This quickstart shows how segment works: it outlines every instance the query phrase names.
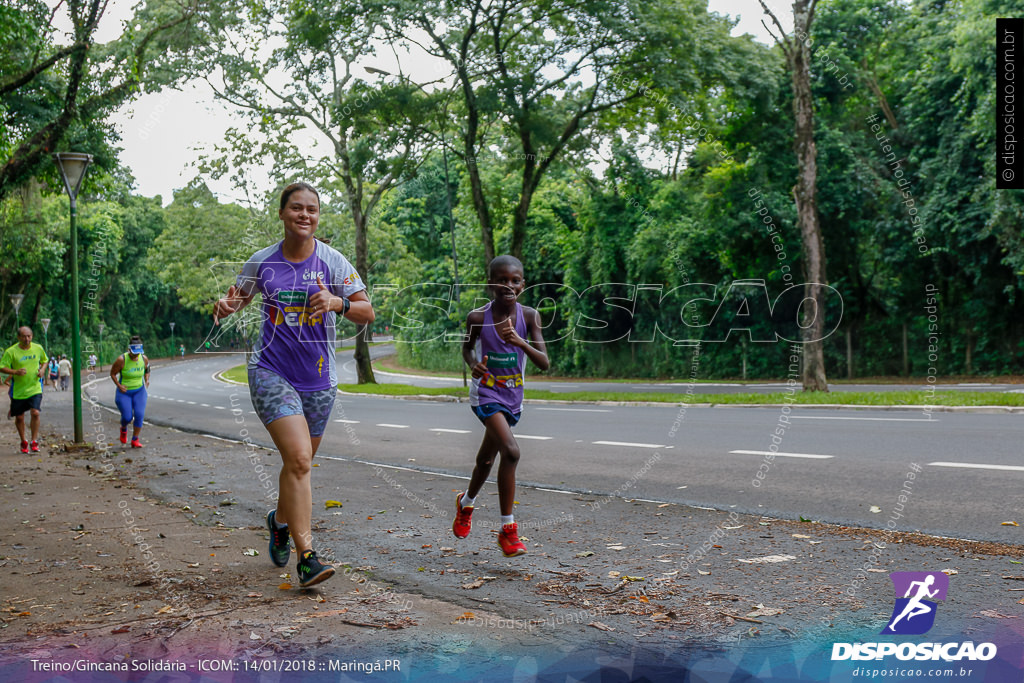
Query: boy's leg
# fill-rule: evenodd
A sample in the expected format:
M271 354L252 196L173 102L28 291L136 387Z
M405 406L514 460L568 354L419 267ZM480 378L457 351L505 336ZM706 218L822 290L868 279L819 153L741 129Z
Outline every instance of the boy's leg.
M519 446L504 415L500 412L487 419L486 424L488 434L497 446L500 455L500 459L497 478L498 483L500 511L502 516L513 515L516 482L515 477L516 469L520 456Z
M490 473L495 456L498 455L500 442L490 426L493 417L485 421L485 434L477 454L476 462L466 494L467 498L474 498L478 495Z
M30 426L32 438L32 441L38 441L38 436L40 428L40 410L36 409L30 409Z

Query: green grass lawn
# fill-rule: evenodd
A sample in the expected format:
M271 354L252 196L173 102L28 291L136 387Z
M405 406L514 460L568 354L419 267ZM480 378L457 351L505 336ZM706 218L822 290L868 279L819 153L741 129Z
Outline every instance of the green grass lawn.
M614 392L580 391L574 392L556 392L526 389L525 398L533 399L594 402L603 401L679 404L684 402L691 404L710 403L722 405L735 404L776 404L786 402L797 404L833 404L883 406L896 405L967 406L1024 406L1024 394L937 390L934 394L923 391L800 393L791 395L785 392L709 394ZM339 384L341 391L388 396L412 396L417 395L465 397L468 389L462 387L419 387L406 384L379 384L375 385ZM225 378L243 383L247 381L245 366L238 366L222 373Z

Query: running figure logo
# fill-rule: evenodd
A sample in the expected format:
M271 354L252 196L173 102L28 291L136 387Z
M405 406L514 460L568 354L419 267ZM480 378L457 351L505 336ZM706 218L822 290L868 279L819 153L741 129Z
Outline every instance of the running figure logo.
M893 583L896 597L895 604L889 623L879 634L919 635L926 633L933 625L937 608L937 600L945 600L949 582L948 576L941 572L892 572L889 577Z

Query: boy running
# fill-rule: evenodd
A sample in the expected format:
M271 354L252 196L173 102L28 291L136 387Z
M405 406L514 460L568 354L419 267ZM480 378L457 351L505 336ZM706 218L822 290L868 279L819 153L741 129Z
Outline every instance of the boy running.
M18 329L19 343L7 348L0 359L0 372L13 376L10 415L16 419L16 426L21 439L21 453L29 453L30 443L26 438L24 412L31 412L31 452L39 452L38 436L40 425L40 407L43 392L41 382L46 370L48 358L42 347L32 342L33 334L31 328L24 326Z
M467 491L456 496L456 515L452 528L456 538L466 538L471 531L471 518L476 499L490 472L495 456L500 453L501 458L497 476L502 527L497 542L507 558L527 553L525 545L519 540L513 513L515 497L515 472L521 452L511 430L520 419L523 396L523 378L526 356L541 370L548 370L549 364L538 312L516 302L525 287L524 269L520 261L508 254L494 258L488 269L488 286L493 300L488 305L469 313L466 324L469 334L462 348L463 358L472 371L473 383L469 393L472 410L485 426L485 434L477 455L475 467Z

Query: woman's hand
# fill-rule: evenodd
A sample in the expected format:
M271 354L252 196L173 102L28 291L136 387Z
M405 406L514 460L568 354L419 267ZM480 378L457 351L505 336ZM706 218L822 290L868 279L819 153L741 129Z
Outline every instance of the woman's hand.
M215 325L219 325L219 320L236 312L241 308L245 299L237 291L236 287L232 285L225 296L216 302L213 315Z
M344 309L343 299L332 294L323 283L319 275L316 280L320 290L310 296L308 304L311 311L310 318L322 318L323 315L331 311L339 313Z

